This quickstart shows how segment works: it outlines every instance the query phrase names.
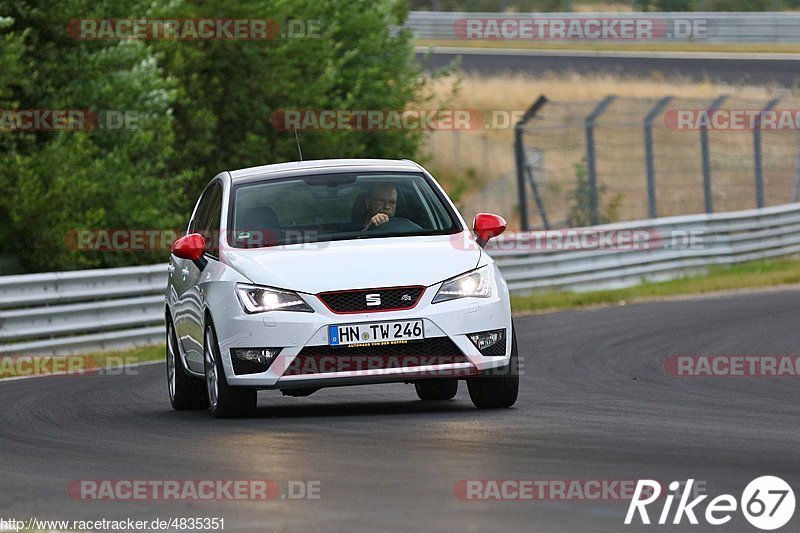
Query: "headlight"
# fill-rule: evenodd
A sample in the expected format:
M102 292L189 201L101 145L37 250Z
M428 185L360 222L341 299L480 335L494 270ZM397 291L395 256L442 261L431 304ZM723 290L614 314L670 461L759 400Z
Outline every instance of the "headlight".
M240 301L244 310L249 314L278 310L289 311L314 312L312 308L295 292L266 287L262 287L245 285L237 285L236 290Z
M489 275L489 266L487 265L452 279L444 282L431 303L436 303L460 298L469 297L487 298L491 296L491 287Z

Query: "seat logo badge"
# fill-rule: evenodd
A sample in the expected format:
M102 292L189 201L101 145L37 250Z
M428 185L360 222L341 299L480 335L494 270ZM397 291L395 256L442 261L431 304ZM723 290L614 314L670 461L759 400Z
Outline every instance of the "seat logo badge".
M366 301L366 305L369 306L380 306L381 304L381 298L379 293L375 293L371 294L367 294L365 295Z
M412 299L411 295L407 294L403 294L401 298L401 301L411 301Z

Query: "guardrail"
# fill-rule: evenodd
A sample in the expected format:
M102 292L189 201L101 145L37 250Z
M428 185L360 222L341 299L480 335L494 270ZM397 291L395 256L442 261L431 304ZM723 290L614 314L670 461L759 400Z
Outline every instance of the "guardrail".
M594 232L616 233L635 230L647 232L649 249L631 249L563 250L528 246L532 234L522 234L487 249L497 262L514 294L556 289L585 290L631 286L646 281L662 281L690 273L702 272L712 265L723 265L800 253L800 203L746 211L683 216L610 224L589 228ZM0 277L0 355L88 353L164 342L163 316L164 296L167 279L166 264L148 266L11 276ZM676 236L693 238L692 246L675 246L671 239Z
M490 250L513 293L521 294L545 289L586 290L622 288L645 282L663 281L691 273L702 273L713 265L726 265L767 258L800 253L800 203L759 209L722 213L679 216L594 226L591 230L600 233L640 230L647 233L649 248L620 247L590 250L531 249L523 244L507 246L507 250Z
M420 39L443 40L465 39L466 20L498 21L502 19L535 19L542 25L546 19L553 21L599 21L594 25L576 24L572 33L567 33L569 27L565 25L562 38L558 28L549 40L568 41L589 40L612 41L621 43L683 41L717 43L800 43L800 12L702 12L640 13L634 12L614 13L610 12L598 13L551 12L541 13L484 13L411 11L405 26ZM592 32L596 30L596 26L612 19L648 21L652 24L652 35L645 34L632 38L610 38L601 36L593 39L591 34L582 37L582 32ZM493 39L506 37L515 40L548 40L544 38L516 37L516 27L500 28L484 25L479 35L484 36L484 32ZM540 26L533 25L535 37Z
M7 276L0 277L0 355L85 353L119 349L137 345L149 345L164 342L164 296L167 280L166 264L145 266Z

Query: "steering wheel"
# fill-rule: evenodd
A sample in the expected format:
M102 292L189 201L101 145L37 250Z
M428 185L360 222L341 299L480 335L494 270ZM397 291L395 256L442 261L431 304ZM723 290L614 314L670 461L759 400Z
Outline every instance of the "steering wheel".
M386 222L382 224L375 226L374 225L367 228L365 231L372 231L378 229L385 231L394 231L398 230L402 228L408 228L410 225L417 226L417 224L410 220L406 218L402 217L393 217Z

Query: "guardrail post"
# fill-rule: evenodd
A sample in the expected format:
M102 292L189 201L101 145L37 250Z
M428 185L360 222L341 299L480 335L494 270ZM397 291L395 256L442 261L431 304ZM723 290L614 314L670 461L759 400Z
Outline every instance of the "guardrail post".
M585 130L587 150L587 166L589 193L590 195L589 201L590 219L591 225L596 225L599 223L598 202L596 169L595 158L596 158L594 140L594 127L596 119L600 116L616 97L615 95L609 95L603 99L585 119Z
M526 164L523 145L523 135L525 126L536 114L543 105L547 102L547 98L542 94L530 107L515 125L514 138L514 145L519 205L520 226L522 231L530 231L528 215L525 181Z
M705 213L713 213L713 199L711 182L710 157L708 147L708 135L707 128L703 123L700 128L703 179L704 187L705 209ZM706 111L711 114L729 97L726 95L722 95L713 100Z
M655 173L653 155L653 149L652 126L655 119L663 110L673 98L671 95L663 98L650 110L645 119L644 124L644 133L648 197L648 210L650 218L657 218L656 192L655 189Z
M754 160L755 180L756 204L758 208L764 207L764 191L763 180L762 157L761 132L761 121L763 114L771 110L778 102L780 98L772 98L761 111L756 120L753 132Z

